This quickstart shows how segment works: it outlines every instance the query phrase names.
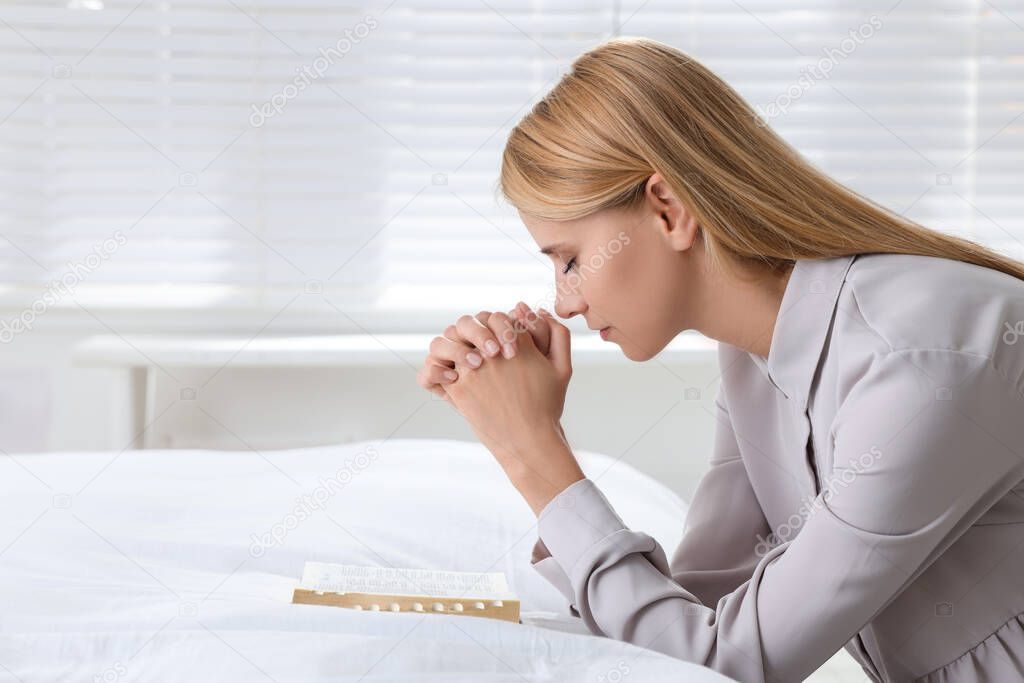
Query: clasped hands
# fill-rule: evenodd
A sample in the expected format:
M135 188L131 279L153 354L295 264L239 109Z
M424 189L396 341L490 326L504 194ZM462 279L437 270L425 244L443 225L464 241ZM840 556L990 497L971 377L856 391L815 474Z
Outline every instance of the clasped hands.
M475 316L462 316L431 342L428 355L417 377L420 386L449 402L467 421L478 438L489 450L536 513L566 486L584 477L564 435L560 422L569 381L572 374L569 329L557 321L544 309L535 312L521 302L509 313L482 311Z

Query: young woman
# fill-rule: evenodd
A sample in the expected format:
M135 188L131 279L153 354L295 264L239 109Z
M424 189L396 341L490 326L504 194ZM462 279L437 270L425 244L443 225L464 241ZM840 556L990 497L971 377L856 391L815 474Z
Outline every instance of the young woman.
M557 588L591 631L705 665L742 681L799 681L845 646L873 681L1024 681L1024 338L1024 265L968 241L932 231L881 208L823 175L771 131L730 87L687 55L653 40L616 38L577 58L569 74L511 131L504 153L500 187L538 244L556 262L557 315L578 315L635 361L650 359L681 331L694 329L718 341L722 375L715 405L717 428L710 468L693 497L681 543L670 558L650 535L627 528L593 481L583 475L559 426L571 369L568 329L543 310L533 330L518 323L537 319L528 308L463 317L433 340L419 382L445 398L465 417L539 517L533 566Z

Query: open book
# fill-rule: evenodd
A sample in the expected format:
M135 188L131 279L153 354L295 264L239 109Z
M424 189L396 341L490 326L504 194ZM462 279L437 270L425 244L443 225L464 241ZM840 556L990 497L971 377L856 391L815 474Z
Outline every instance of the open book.
M299 587L294 590L292 603L326 605L361 610L389 612L415 612L487 617L520 622L520 604L516 596L509 591L504 572L482 573L350 565L306 562Z

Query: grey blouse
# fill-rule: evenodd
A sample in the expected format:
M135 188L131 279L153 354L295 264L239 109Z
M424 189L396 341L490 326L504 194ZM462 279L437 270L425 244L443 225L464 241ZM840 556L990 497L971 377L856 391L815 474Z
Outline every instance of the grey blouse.
M669 561L664 548L649 535L627 528L591 478L576 481L551 501L540 513L532 566L566 597L569 611L594 632L708 666L741 681L799 681L844 646L873 681L1024 681L1024 281L996 271L949 259L909 255L865 254L797 262L786 288L767 359L720 343L721 382L713 405L717 424L711 466L694 493L681 542Z

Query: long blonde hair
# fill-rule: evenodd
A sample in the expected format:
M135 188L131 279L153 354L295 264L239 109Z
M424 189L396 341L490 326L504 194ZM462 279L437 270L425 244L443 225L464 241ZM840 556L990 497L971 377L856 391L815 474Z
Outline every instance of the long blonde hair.
M713 263L757 261L772 269L787 268L798 259L813 259L865 253L904 253L950 258L990 268L1024 279L1024 264L973 242L929 229L887 209L835 181L814 166L774 132L730 86L687 54L655 40L629 37L610 40L576 58L568 74L511 130L504 152L498 189L515 208L526 214L552 220L576 219L608 208L632 208L643 201L646 181L658 171L696 218L704 244Z

